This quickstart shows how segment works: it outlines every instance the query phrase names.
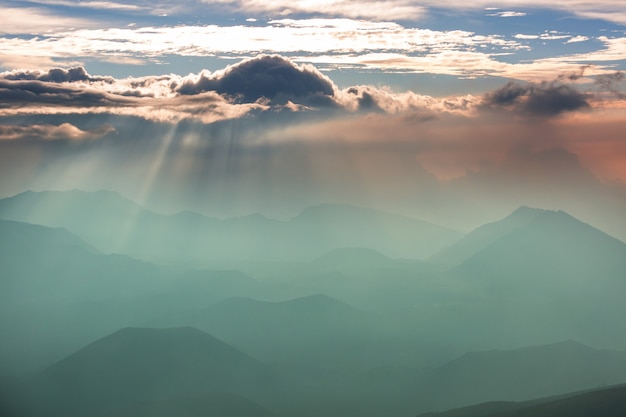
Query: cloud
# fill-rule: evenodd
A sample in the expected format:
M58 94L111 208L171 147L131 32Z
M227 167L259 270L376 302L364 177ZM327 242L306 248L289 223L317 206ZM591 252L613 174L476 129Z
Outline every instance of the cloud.
M8 80L33 80L47 82L53 82L57 83L83 81L103 81L112 82L112 77L91 77L83 67L75 67L67 69L59 68L54 68L47 71L41 71L37 70L31 71L16 71L2 74L2 78Z
M0 4L0 15L5 16L0 27L0 34L44 34L51 31L65 30L69 29L80 28L97 27L101 26L98 22L88 19L63 16L57 15L43 8L19 7L7 7Z
M595 83L597 87L599 87L600 91L607 91L615 94L619 96L619 97L623 97L620 87L622 83L626 80L626 74L622 71L617 71L610 74L602 74L595 77Z
M142 7L136 4L124 3L105 1L83 1L61 0L42 0L36 1L36 0L32 3L38 3L47 6L59 6L83 8L100 9L130 11L146 10L146 7Z
M561 113L591 108L585 95L572 86L565 84L560 84L555 82L535 84L532 83L522 84L510 81L502 87L488 93L484 96L483 103L490 107L504 108L532 116L547 117L557 116Z
M234 118L242 117L251 112L265 110L269 108L265 103L236 103L214 91L199 92L190 96L179 94L174 89L187 78L174 75L120 79L90 76L83 68L73 68L68 70L54 69L47 71L14 71L0 74L0 116L6 116L36 114L62 114L66 115L109 114L140 117L149 120L162 122L175 123L188 119L208 123Z
M513 17L523 17L527 15L528 14L524 12L506 11L503 11L499 12L487 14L487 16L498 17L506 18Z
M467 78L493 76L532 81L550 78L588 62L594 62L595 68L589 71L598 74L614 71L613 63L626 60L626 37L598 37L600 49L582 54L568 55L566 47L559 57L519 61L517 52L533 50L536 40L576 39L569 34L547 32L539 34L518 34L514 36L483 34L460 30L444 30L421 29L387 21L368 21L344 18L313 18L299 19L282 17L253 23L228 26L210 25L128 27L104 29L91 28L47 32L39 36L1 36L0 65L9 68L64 66L75 65L78 59L129 64L143 64L169 60L173 56L195 57L218 56L250 57L259 54L281 54L299 62L313 63L322 69L331 68L374 69L389 72L407 72L441 74Z
M457 97L435 98L410 91L396 92L386 88L363 85L339 90L332 80L310 65L298 65L283 57L274 55L263 55L248 59L218 71L180 76L175 74L118 79L112 77L91 75L82 67L65 69L55 68L48 70L17 70L0 73L0 116L36 114L110 114L141 117L149 120L172 123L188 120L210 123L271 110L275 112L308 112L325 109L327 116L356 112L370 112L377 111L390 114L409 114L420 119L434 118L439 113L454 113L470 115L479 103L479 98L469 95Z
M30 125L26 126L18 125L0 125L0 140L54 140L75 141L95 139L102 137L117 131L110 125L103 125L98 128L91 130L83 130L69 123L63 123L59 125Z
M403 0L370 0L357 3L349 0L328 0L324 2L304 0L269 0L265 1L251 0L221 0L217 1L203 0L205 4L218 4L246 14L251 14L265 16L308 14L327 16L338 16L376 20L420 20L428 17L428 8L443 8L453 11L480 10L484 9L493 10L493 0L450 0L443 3L437 0L422 0L418 2ZM499 9L511 9L516 7L560 10L583 17L605 20L620 23L626 23L626 6L621 0L556 0L549 2L542 0L502 0L498 2ZM162 0L157 3L159 8L165 2ZM503 13L524 13L518 12L504 11Z
M256 102L261 99L268 99L274 104L285 104L290 101L300 104L314 103L320 105L333 104L332 98L335 88L331 80L312 66L299 66L280 56L262 56L242 61L216 73L202 72L196 77L187 77L175 91L185 95L197 94L201 92L212 91L236 98L246 103Z
M570 44L568 43L573 43L584 42L590 39L588 38L590 37L579 35L577 35L567 40L565 43Z
M426 9L413 1L403 0L363 0L357 6L352 0L329 0L322 2L306 0L294 0L290 1L280 0L268 0L264 1L252 0L223 0L219 2L243 13L256 14L286 16L297 14L311 14L325 16L338 16L358 19L381 20L418 20L425 14ZM206 3L212 3L208 0L202 0Z
M566 39L572 36L564 34L560 34L553 32L545 32L537 35L522 34L518 34L514 35L514 39L529 40L555 40ZM572 43L568 41L567 43Z
M23 80L0 79L0 109L18 109L24 107L35 107L45 105L75 107L73 108L87 107L87 108L100 106L104 107L131 106L137 101L133 98L109 93L92 87L88 88L82 88L70 85L65 85L51 82Z
M426 95L422 95L412 91L394 92L389 89L365 85L348 87L340 92L337 99L345 108L354 111L375 111L391 114L407 114L414 117L418 114L420 119L427 120L437 117L438 114L451 113L468 116L472 115L480 101L478 97L470 95L436 98Z

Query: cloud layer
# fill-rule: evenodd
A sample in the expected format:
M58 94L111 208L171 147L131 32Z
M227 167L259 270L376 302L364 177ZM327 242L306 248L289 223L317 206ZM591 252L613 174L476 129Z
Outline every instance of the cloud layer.
M208 56L244 58L261 54L280 54L301 62L311 62L323 68L350 68L354 70L381 70L387 72L427 73L468 78L487 77L501 77L537 82L567 71L572 71L582 64L593 63L587 75L607 74L626 59L626 36L620 31L577 34L551 30L547 26L542 33L482 33L451 28L447 30L420 27L383 19L385 14L380 12L381 19L368 20L352 17L328 17L296 16L280 14L250 22L173 25L161 24L138 26L126 25L104 28L95 20L92 26L77 25L41 32L31 31L29 35L14 36L17 32L7 32L7 36L0 37L0 66L7 68L35 68L62 64L66 66L92 61L132 65L152 65L169 61L174 57L204 58ZM265 6L256 1L244 6L226 1L210 6L236 10L241 6L256 10ZM537 41L552 43L551 56L547 57L540 52L543 48ZM34 13L33 18L23 17L23 21L38 20L40 12ZM287 6L279 2L268 2L279 8ZM316 8L317 3L306 1L307 7ZM351 8L358 11L368 7L355 7L351 2ZM393 11L395 3L384 2ZM409 4L401 2L398 10ZM21 9L22 15L32 9ZM581 53L580 46L583 42L586 46ZM337 5L349 2L331 2Z
M387 88L368 85L360 85L339 89L332 80L311 65L298 65L286 58L276 55L263 55L240 62L215 72L205 71L185 76L169 75L119 79L107 76L92 76L82 67L66 69L56 68L48 70L18 70L0 73L0 117L36 114L106 114L137 117L158 122L176 123L187 120L203 123L211 123L267 112L325 112L326 117L336 117L357 112L380 112L390 114L401 114L423 120L436 118L444 114L456 114L474 118L481 112L502 109L524 116L555 117L565 113L601 108L609 98L614 105L622 100L621 93L624 77L622 72L615 72L597 77L594 84L578 84L586 78L587 66L572 73L562 74L553 81L536 83L508 82L501 87L482 96L464 95L437 98L412 91L397 92Z

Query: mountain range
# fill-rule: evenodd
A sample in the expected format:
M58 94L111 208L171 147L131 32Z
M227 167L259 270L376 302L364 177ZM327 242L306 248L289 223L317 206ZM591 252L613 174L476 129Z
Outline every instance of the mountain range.
M148 404L159 401L170 401L192 395L230 393L246 398L267 400L280 398L287 382L260 362L207 334L192 328L147 329L143 328L125 328L92 343L43 371L38 376L31 389L30 405L36 415L62 415L69 416L104 415L135 406L144 407Z
M47 415L116 417L165 413L193 417L204 414L315 417L410 415L493 401L472 411L517 412L533 404L524 401L626 382L625 294L626 244L564 212L522 207L500 220L482 226L464 236L428 241L442 229L414 219L357 207L330 205L312 207L287 222L256 216L219 220L188 212L170 216L148 211L112 192L24 193L0 202L0 350L0 402L10 405L18 417Z
M490 402L468 407L437 413L426 413L417 417L559 417L563 416L574 417L586 417L590 416L609 417L620 417L626 414L626 386L621 385L591 391L541 399L524 402Z
M77 191L53 192L29 192L0 200L0 218L57 227L63 227L107 253L122 253L144 260L159 263L189 262L270 260L279 261L310 260L338 247L363 245L394 257L425 258L461 237L460 233L420 220L360 207L327 204L310 207L289 221L269 219L258 214L221 220L185 211L174 215L163 215L143 208L116 193L108 191L89 192Z

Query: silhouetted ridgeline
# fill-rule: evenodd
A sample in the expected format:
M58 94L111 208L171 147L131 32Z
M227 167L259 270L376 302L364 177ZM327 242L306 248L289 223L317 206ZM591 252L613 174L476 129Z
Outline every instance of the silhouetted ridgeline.
M380 251L392 257L425 258L462 236L457 232L419 220L358 207L337 205L321 205L309 208L288 222L279 221L256 215L221 220L187 212L166 216L144 209L115 193L106 191L92 192L73 191L61 192L29 192L0 200L0 218L65 228L105 252L125 253L137 258L158 263L191 261L199 259L213 261L275 260L280 261L309 260L337 247L364 246Z
M167 217L144 209L112 192L28 192L0 201L0 381L0 412L15 417L92 417L169 416L341 417L410 416L471 405L475 406L433 415L467 417L617 416L623 408L623 387L568 396L572 393L626 382L626 244L562 212L522 207L505 218L480 227L464 236L419 220L357 207L328 205L312 207L286 223L257 215L220 221L189 212Z

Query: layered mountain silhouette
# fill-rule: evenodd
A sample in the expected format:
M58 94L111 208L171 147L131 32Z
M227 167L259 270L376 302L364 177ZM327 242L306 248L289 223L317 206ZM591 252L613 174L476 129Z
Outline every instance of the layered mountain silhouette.
M446 321L465 321L467 329L475 329L475 341L484 340L494 345L507 340L534 344L549 340L572 338L594 344L621 346L626 342L624 326L611 318L626 314L626 307L622 300L626 285L623 272L626 268L626 244L562 212L534 209L523 207L501 221L479 228L440 254L439 260L448 255L458 264L446 273L452 301L458 306L455 316L443 317L451 311L442 312L439 324L444 326Z
M406 415L433 410L443 410L487 402L499 402L528 401L532 399L565 394L582 390L596 389L626 381L626 351L614 351L597 349L572 341L508 350L498 350L471 352L437 367L420 369L384 368L372 369L351 383L362 390L354 397L368 402L370 409L378 409L378 414Z
M269 302L239 297L226 300L196 312L174 316L154 321L152 324L193 326L203 330L287 371L297 369L310 375L339 372L368 365L371 353L371 348L378 347L389 333L377 315L354 308L330 297L320 294L279 302Z
M106 191L92 192L75 191L55 192L29 192L0 200L0 218L33 223L54 227L63 227L107 253L115 252L158 263L169 262L244 260L309 260L337 247L366 246L393 257L424 258L458 239L461 235L454 231L419 220L359 207L336 205L321 205L308 208L290 221L284 222L256 215L221 220L187 212L166 216L145 209L115 193Z
M70 286L79 292L83 290L82 296L91 299L103 296L98 286L106 286L127 297L137 293L141 286L157 279L160 273L156 266L121 255L104 255L65 229L47 227L19 222L0 220L0 244L2 264L0 265L4 278L0 285L12 285L1 293L15 302L24 298L62 296Z
M457 241L458 234L414 219L356 207L333 205L314 206L287 222L256 215L222 220L187 212L169 216L148 211L112 192L27 192L0 202L0 222L0 411L19 417L67 416L122 417L136 415L196 417L200 415L286 417L411 415L492 401L457 413L532 413L550 412L546 404L574 399L568 393L626 382L626 303L626 244L562 212L522 207L504 219L481 227ZM614 404L598 392L598 397L581 397L580 410L600 398Z
M546 398L525 402L492 402L436 413L427 413L419 415L419 417L552 417L586 417L590 416L607 417L620 417L626 414L626 387L621 385L583 393L576 393L565 396Z
M292 276L296 277L289 281L291 285L311 291L323 293L366 310L375 310L383 313L396 312L414 304L424 297L432 297L431 290L437 287L436 279L439 274L432 266L422 261L389 258L379 252L365 248L337 248L326 253L301 268L301 272Z
M576 271L585 263L584 271L594 269L599 272L611 272L610 268L624 265L619 261L626 250L626 244L578 220L564 212L529 208L524 205L502 220L482 226L471 232L455 243L436 254L431 260L451 265L462 265L466 268L482 265L496 267L505 264L515 267L523 261L526 267L543 268L549 261L567 269L561 272Z
M544 213L544 210L531 208L523 205L508 216L501 220L483 225L472 231L450 246L443 249L432 257L431 261L453 266L460 264L487 247L492 244L498 239L527 226L532 223L535 218Z
M276 414L261 406L241 396L230 393L211 393L195 396L180 397L146 403L126 408L106 415L105 417L135 417L139 416L160 417L205 417L209 416L232 417L277 417Z
M495 400L508 401L520 401L611 385L626 381L626 351L599 350L573 341L504 351L498 350L468 353L425 374L417 392L437 408L450 408L455 406L472 404Z
M141 318L140 307L133 302L136 298L163 285L164 273L155 266L120 255L104 255L65 230L18 222L1 220L0 226L0 315L5 319L0 321L0 371L11 368L22 368L35 369L53 358L58 357L107 332L113 331L126 324L135 317Z
M543 277L549 275L554 279L560 277L571 284L577 284L580 279L595 279L607 277L623 277L621 272L626 263L626 244L561 211L555 211L521 208L500 222L491 224L469 234L451 248L461 248L466 252L473 252L458 266L460 270L479 270L482 275L501 273L505 267L507 272L516 271L517 275L526 274L525 282L538 276ZM489 240L484 237L488 234L495 238Z
M262 363L209 335L193 328L148 329L144 328L125 328L94 342L42 372L34 384L31 401L36 415L54 415L77 416L124 413L127 408L147 409L157 406L149 403L164 401L170 406L187 407L194 404L199 407L203 405L202 395L207 394L211 396L222 393L231 393L245 399L234 402L249 408L257 408L245 398L268 400L279 398L285 386L284 380ZM200 398L199 400L181 399L189 396Z

